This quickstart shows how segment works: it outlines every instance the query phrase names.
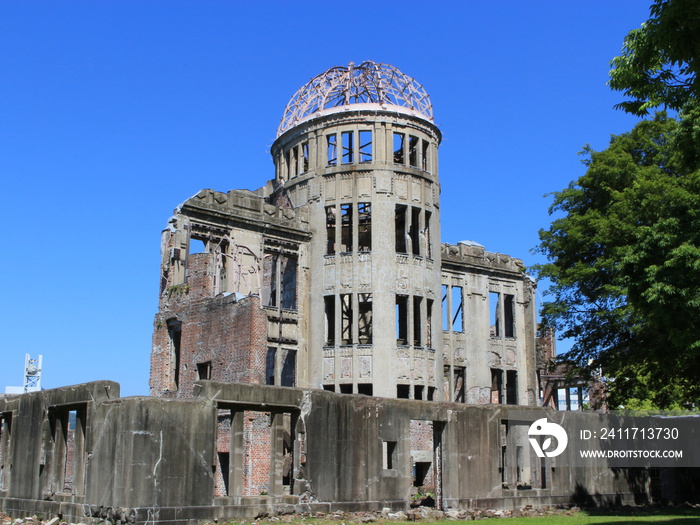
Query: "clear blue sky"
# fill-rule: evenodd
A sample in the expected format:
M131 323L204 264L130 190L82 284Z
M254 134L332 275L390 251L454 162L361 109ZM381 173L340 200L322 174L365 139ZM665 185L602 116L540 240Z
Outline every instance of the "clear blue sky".
M443 132L440 160L443 241L453 243L468 239L534 264L538 229L549 226L547 193L561 189L585 171L577 154L587 142L597 149L605 148L611 134L628 131L637 120L611 107L623 98L606 87L608 63L620 51L624 35L647 19L650 0L468 0L448 2L310 2L5 0L0 3L0 213L4 234L0 263L3 280L0 302L0 393L6 385L21 385L25 353L44 355L43 387L50 388L100 379L120 381L123 395L147 394L152 324L157 307L160 235L175 206L202 189L257 189L274 175L269 149L286 103L299 86L329 67L367 60L392 64L424 85L432 99L436 122Z

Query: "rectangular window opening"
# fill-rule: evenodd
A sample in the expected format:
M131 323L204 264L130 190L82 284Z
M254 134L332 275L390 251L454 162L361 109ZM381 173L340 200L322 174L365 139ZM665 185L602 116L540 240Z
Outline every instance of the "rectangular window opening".
M517 371L513 370L508 370L506 373L506 404L518 405L517 386Z
M422 255L421 250L421 244L420 215L421 209L417 207L412 207L411 214L411 223L409 232L409 236L411 240L412 252L413 255Z
M428 167L429 163L428 161L429 147L429 142L423 139L422 144L422 166L421 166L424 171L428 171Z
M298 166L299 166L298 155L298 147L294 146L291 150L291 165L290 167L291 171L290 178L294 178L298 175L299 171Z
M327 166L336 166L338 161L337 156L337 134L327 135Z
M276 348L270 346L267 351L266 358L266 385L275 385L275 376L276 354Z
M373 157L372 134L372 130L359 130L359 160L361 163L366 162L371 162Z
M335 255L336 251L336 211L335 206L328 206L325 208L326 214L326 235L327 239L326 252L327 255Z
M220 473L223 481L225 496L229 496L230 494L229 482L230 462L230 452L217 452L217 460Z
M170 339L171 364L172 380L171 387L172 385L173 390L178 390L179 386L181 351L181 340L182 322L172 319L166 322Z
M427 400L432 401L436 400L435 399L435 396L436 388L434 387L428 387L428 395Z
M504 297L504 333L505 337L515 337L514 311L514 295L505 294Z
M360 344L372 344L372 295L360 293L358 296L358 339Z
M464 332L463 319L463 290L461 286L452 286L452 330L455 332Z
M421 307L422 297L414 296L413 299L413 345L418 347L422 346L422 329Z
M353 303L351 294L340 294L341 306L341 345L348 345L353 343L352 333L353 317Z
M264 279L269 282L269 295L267 303L268 306L277 306L278 270L278 263L279 255L275 253L266 254L263 266L264 275Z
M206 361L208 362L196 363L198 378L200 380L207 380L211 379L211 361Z
M491 404L500 404L504 401L502 399L503 379L503 371L499 369L491 369Z
M9 465L11 464L10 449L12 429L12 412L8 412L0 415L0 490L9 490L10 474L10 470Z
M465 383L466 367L460 367L454 366L454 396L453 398L454 402L465 403L465 395L466 387Z
M341 133L342 139L342 163L345 164L354 163L354 131L345 131Z
M309 169L309 144L308 142L304 142L301 146L302 150L302 172L304 173L308 171Z
M371 203L358 203L358 251L363 252L367 252L371 251L372 244L371 239L372 235L371 220Z
M296 350L286 350L286 352L282 366L280 381L281 386L292 387L296 386Z
M333 392L335 392L335 385L323 385L323 389L326 391Z
M418 147L419 141L418 137L413 136L409 136L409 165L413 167L418 167Z
M282 289L281 292L281 305L283 309L296 310L297 306L297 259L294 257L283 257L280 270L281 274Z
M343 204L341 207L341 242L340 249L341 253L348 253L352 252L353 242L353 208L352 204Z
M335 296L324 296L325 309L326 331L326 345L331 346L335 345L335 338L336 340L335 331Z
M433 257L433 251L431 239L431 232L430 225L432 213L428 211L425 211L425 223L424 227L425 247L425 254L427 258L432 259Z
M419 400L423 400L424 389L424 385L414 385L414 399Z
M396 295L396 323L397 345L408 345L408 296Z
M406 230L406 215L407 207L404 205L396 205L395 212L395 241L396 253L407 253Z
M402 399L409 399L410 397L410 385L401 384L397 384L397 398Z
M393 156L395 164L405 164L404 151L404 141L405 135L402 133L393 133Z
M352 394L353 392L353 385L351 384L342 384L340 385L339 386L341 395L342 394Z
M370 383L360 383L356 386L358 387L358 394L366 395L368 396L372 396L373 394L373 385Z
M396 456L397 454L397 441L382 441L383 449L383 469L388 470L393 470L398 464Z
M447 331L451 330L451 315L449 307L449 301L448 297L449 291L449 285L443 284L442 287L442 302L443 324L443 331Z
M414 469L414 481L413 485L416 487L422 487L427 485L431 485L428 480L428 475L431 469L432 462L415 462Z
M433 348L432 333L432 319L433 305L434 301L431 299L427 299L426 306L426 323L425 327L426 337L426 348Z
M496 292L489 292L490 312L490 333L491 337L501 337L500 324L500 293Z

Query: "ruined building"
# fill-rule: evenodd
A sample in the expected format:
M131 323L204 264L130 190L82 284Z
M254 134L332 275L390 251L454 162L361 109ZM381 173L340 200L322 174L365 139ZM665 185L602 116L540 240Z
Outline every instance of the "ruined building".
M358 66L335 67L312 79L293 96L286 108L271 150L276 177L257 191L235 190L224 193L204 189L179 207L163 234L160 299L152 356L151 395L189 398L196 379L283 385L394 398L452 401L475 404L501 403L535 405L536 397L534 285L520 261L469 242L452 245L440 244L440 187L437 156L442 133L435 126L430 98L421 85L391 66L366 62ZM239 299L256 295L263 309Z
M392 67L368 62L327 70L300 89L287 105L272 150L275 177L259 190L202 191L179 206L162 235L159 309L155 319L149 397L120 398L118 383L103 381L0 398L0 510L14 517L34 513L76 521L176 525L270 513L351 510L407 509L412 502L450 508L626 503L647 498L649 477L644 469L612 468L602 459L583 468L575 465L577 449L570 447L557 457L538 457L527 441L531 422L555 414L538 406L534 286L520 261L471 243L440 244L439 129L434 125L431 101L421 85ZM608 426L605 414L563 413L568 421Z

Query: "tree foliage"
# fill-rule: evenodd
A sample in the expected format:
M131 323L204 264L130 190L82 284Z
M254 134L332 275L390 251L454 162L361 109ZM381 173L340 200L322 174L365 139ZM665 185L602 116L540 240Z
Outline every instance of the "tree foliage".
M661 113L652 120L641 121L631 132L612 137L609 148L599 152L586 147L583 152L587 173L556 194L549 213L563 215L553 221L549 229L540 231L539 250L550 261L535 268L539 278L551 279L550 301L543 305L543 321L576 340L568 357L576 361L582 369L601 368L606 376L616 378L609 385L610 406L650 404L657 407L696 406L700 400L700 268L700 171L687 171L689 163L682 149L694 150L687 135L697 128L689 121L681 124Z
M621 103L615 107L640 116L648 115L649 110L660 106L679 111L690 102L700 98L700 79L698 79L700 50L700 2L696 0L655 0L650 9L650 18L641 28L630 31L624 41L622 54L612 60L609 85L612 89L622 91L632 99Z

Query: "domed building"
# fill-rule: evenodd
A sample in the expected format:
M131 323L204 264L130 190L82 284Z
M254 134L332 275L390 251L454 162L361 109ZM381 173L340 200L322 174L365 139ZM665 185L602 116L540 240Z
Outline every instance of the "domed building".
M431 97L417 81L389 65L367 62L330 69L312 79L292 96L284 111L271 151L275 178L258 190L201 191L178 208L163 234L160 308L156 318L152 358L151 393L160 397L190 397L196 379L269 384L320 389L341 393L479 404L501 403L535 405L537 396L534 286L520 260L487 251L481 245L467 241L454 245L440 244L440 187L437 156L442 134L434 123Z

